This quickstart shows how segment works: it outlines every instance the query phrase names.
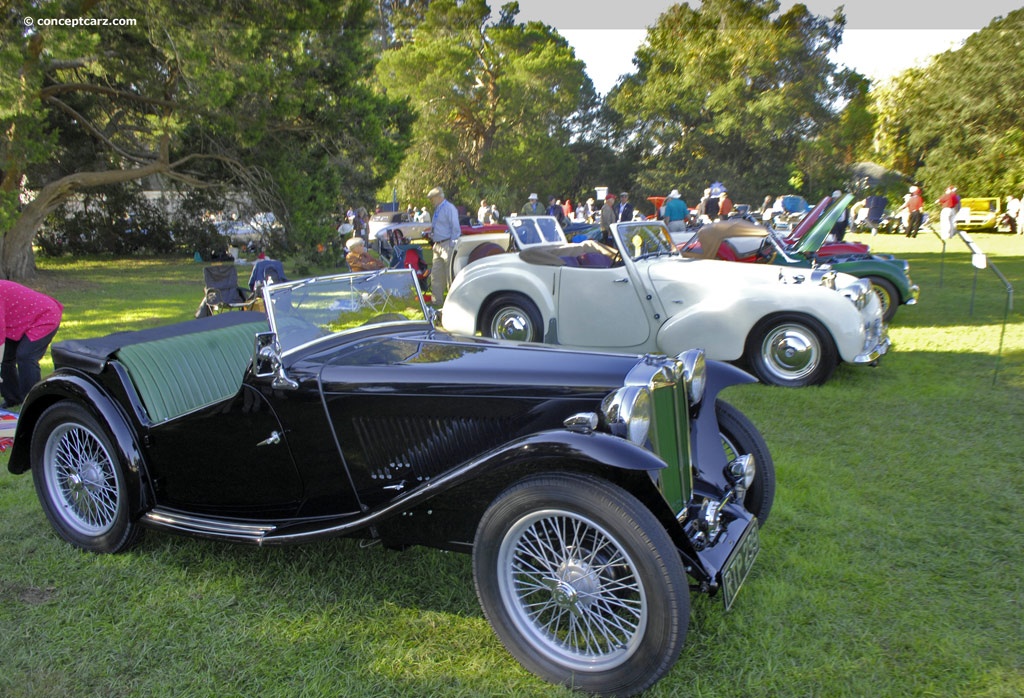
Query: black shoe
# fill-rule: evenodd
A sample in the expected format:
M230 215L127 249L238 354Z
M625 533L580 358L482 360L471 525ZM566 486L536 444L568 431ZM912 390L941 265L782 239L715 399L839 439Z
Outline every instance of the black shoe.
M0 409L10 410L17 407L22 403L18 402L12 402L8 400L4 400L0 405Z

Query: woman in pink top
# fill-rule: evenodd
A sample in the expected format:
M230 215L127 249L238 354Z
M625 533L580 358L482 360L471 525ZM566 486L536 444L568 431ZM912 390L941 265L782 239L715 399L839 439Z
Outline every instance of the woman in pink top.
M3 398L2 408L7 409L20 405L31 388L41 378L39 363L59 327L64 306L53 298L11 281L0 280L0 336L4 341L3 357L0 366L0 392Z

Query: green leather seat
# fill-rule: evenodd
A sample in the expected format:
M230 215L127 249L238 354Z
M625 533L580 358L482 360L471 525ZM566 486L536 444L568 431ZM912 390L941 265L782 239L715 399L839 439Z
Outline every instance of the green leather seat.
M253 322L125 346L118 350L116 357L126 368L152 422L160 423L232 397L237 393L252 356L255 334L266 329L266 322Z

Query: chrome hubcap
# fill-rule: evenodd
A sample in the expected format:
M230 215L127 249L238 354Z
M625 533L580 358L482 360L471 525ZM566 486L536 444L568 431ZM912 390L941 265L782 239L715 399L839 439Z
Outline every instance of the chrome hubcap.
M528 316L521 309L514 307L506 307L499 310L495 315L491 323L491 337L520 341L532 341L534 337L534 328Z
M762 346L762 353L767 367L775 376L788 380L804 378L812 373L817 367L821 359L821 349L816 337L803 326L796 324L787 324L776 327L766 336Z

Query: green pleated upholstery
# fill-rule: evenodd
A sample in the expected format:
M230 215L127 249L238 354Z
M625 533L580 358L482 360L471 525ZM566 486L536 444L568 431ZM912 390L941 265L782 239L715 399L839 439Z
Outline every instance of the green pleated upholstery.
M118 350L116 357L126 368L152 422L159 423L229 398L237 393L252 355L255 334L266 329L265 321L237 325L126 346Z

